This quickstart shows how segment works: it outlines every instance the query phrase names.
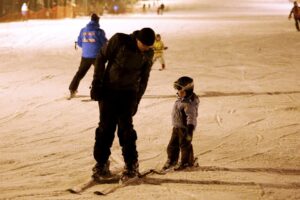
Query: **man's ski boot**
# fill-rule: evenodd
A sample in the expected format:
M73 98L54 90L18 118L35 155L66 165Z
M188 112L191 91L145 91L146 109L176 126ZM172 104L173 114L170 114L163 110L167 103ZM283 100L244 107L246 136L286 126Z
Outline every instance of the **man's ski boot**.
M121 182L125 182L130 179L137 177L139 177L140 173L139 172L139 164L137 163L133 163L135 164L126 164L126 167L125 165L124 170L121 177Z
M108 161L104 164L98 164L98 163L94 166L92 170L93 170L93 174L92 177L96 182L100 182L104 180L110 179L112 176L112 175L109 169L110 163L110 161Z

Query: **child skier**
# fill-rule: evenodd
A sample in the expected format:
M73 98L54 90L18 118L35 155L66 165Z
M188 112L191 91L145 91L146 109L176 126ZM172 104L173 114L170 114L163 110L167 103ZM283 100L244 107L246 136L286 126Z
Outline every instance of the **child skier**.
M153 63L158 59L161 64L161 68L158 70L164 70L165 68L164 52L162 52L168 48L169 47L165 47L163 41L161 40L161 36L160 34L156 34L155 41L153 47L154 52Z
M172 115L172 124L173 126L172 135L167 148L167 153L168 157L167 161L163 167L163 171L173 167L174 167L174 170L181 170L193 166L199 166L194 157L192 142L193 132L197 124L198 108L199 103L199 99L197 95L193 92L194 86L192 77L183 76L174 82L174 89L178 90L177 95L178 97L174 104ZM181 152L181 159L178 164L179 155Z

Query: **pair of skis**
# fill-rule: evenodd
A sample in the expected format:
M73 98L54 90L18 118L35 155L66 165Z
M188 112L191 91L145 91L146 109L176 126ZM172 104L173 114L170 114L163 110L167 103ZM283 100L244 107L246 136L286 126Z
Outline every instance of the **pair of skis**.
M114 183L119 183L116 185L112 185L112 187L108 187L106 190L100 191L95 191L94 194L97 195L107 195L119 189L138 182L150 174L156 174L163 175L167 173L167 171L158 171L154 169L150 169L141 173L137 176L124 181L121 181L120 178L122 178L118 175L112 176L113 177L106 179L108 178L99 181L95 181L95 180L91 178L90 180L85 183L82 184L71 188L66 191L68 191L74 194L80 194L92 187L99 184Z
M121 177L120 172L119 170L116 171L112 177L97 181L91 178L89 181L78 186L76 186L67 190L68 191L74 194L80 194L90 188L96 185L101 184L118 183L117 185L113 185L105 190L101 191L95 191L94 194L97 195L106 195L112 193L117 190L126 186L135 184L142 180L148 175L153 174L164 175L170 172L176 172L175 166L173 166L167 169L158 170L152 169L147 170L141 173L137 176L124 181L121 181ZM182 170L177 170L180 171L190 171L199 167L198 160L197 156L194 160L194 162L193 166L187 167Z
M122 182L120 180L119 184L108 188L106 190L100 191L95 191L94 194L97 195L106 195L112 193L117 190L121 188L125 187L129 185L133 185L133 184L137 183L148 175L152 174L156 174L163 175L163 172L160 172L153 169L152 169L145 171L139 174L138 176L134 177Z

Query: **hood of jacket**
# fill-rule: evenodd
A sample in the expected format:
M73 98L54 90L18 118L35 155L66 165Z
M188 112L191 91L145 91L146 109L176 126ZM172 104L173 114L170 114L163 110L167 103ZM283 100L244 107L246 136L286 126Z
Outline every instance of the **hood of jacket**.
M100 28L100 27L99 23L92 21L90 21L86 26L87 29L89 30L93 29L91 30L95 29Z

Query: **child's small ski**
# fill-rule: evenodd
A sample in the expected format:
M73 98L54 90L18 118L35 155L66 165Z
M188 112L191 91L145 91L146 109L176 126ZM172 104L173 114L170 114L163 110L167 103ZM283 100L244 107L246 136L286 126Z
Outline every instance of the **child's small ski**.
M198 168L199 166L198 159L199 158L195 157L193 163L193 165L191 166L187 166L181 169L174 165L169 167L170 168L162 169L159 171L161 174L166 174L172 172L188 171L192 171Z

